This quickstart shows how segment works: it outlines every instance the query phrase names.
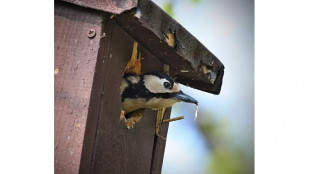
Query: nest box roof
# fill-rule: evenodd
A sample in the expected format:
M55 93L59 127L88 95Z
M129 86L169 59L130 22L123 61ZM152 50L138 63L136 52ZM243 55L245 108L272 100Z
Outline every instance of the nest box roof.
M137 41L141 44L164 63L172 67L176 70L176 80L183 84L200 90L215 94L219 94L221 89L224 70L224 66L217 57L213 54L191 34L183 27L154 3L148 0L63 0L77 5L102 11L112 13L116 15L115 19L118 24Z

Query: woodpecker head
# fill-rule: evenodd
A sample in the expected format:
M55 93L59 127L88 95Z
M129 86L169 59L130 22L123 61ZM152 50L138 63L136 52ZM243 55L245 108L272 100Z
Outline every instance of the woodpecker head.
M172 78L166 74L162 72L150 72L139 76L129 75L125 75L122 82L122 106L123 110L131 112L136 109L143 108L150 108L154 109L171 107L174 104L178 102L184 102L198 104L198 101L188 95L183 93L180 88L179 84Z
M152 73L147 73L143 75L144 83L146 89L150 92L151 92L154 98L158 98L158 100L163 100L160 102L165 102L166 99L168 103L169 101L173 103L180 102L184 102L198 104L198 101L188 95L183 93L181 90L179 85L174 79L162 72L150 72Z

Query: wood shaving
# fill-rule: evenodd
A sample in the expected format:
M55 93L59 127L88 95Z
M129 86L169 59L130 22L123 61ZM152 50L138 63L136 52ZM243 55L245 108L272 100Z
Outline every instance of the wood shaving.
M130 60L126 66L125 71L125 73L133 73L137 75L141 75L141 61L142 59L141 54L140 52L138 57L138 43L135 41L134 41L132 53L131 59Z
M169 46L174 48L175 47L175 43L176 43L174 34L172 32L168 31L167 35L164 35L165 39L166 42Z
M196 108L194 120L196 120L198 111L198 105L196 105Z

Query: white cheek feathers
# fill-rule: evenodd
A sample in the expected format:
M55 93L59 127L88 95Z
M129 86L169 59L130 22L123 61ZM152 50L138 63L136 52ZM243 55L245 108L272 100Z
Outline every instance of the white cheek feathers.
M173 87L170 91L173 93L176 93L180 91L181 90L179 84L175 82Z
M140 78L139 76L129 76L127 79L133 84L135 84L139 82Z
M166 93L167 91L162 84L163 84L163 81L158 77L151 75L145 75L144 78L144 84L145 86L150 92L155 93Z
M168 89L163 86L164 82L169 82L168 80L164 79L160 79L159 77L151 75L145 75L144 78L144 82L145 86L150 92L155 93L175 93L180 91L180 88L178 84L176 83L174 83L174 85L172 89Z

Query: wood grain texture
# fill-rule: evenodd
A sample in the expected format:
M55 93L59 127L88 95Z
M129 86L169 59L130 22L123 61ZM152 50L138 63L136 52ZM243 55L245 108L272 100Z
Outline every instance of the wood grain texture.
M103 60L97 62L103 62L100 71L100 66L97 66L97 75L102 77L103 80L97 86L102 86L102 97L100 107L97 129L92 158L90 173L116 173L123 174L132 173L137 174L150 173L152 165L155 136L155 131L156 111L146 110L145 116L135 126L133 130L127 130L123 121L119 121L120 111L120 92L119 88L124 69L132 54L133 43L133 39L112 21L110 21L107 28L113 31L105 31L111 34L106 39L111 41L102 42L102 54ZM142 64L142 70L143 72L163 70L163 64L146 50L141 46L139 46L138 50L141 50L143 59ZM107 47L109 47L109 51L105 52Z
M219 59L196 38L162 9L153 2L149 0L106 0L102 1L98 0L61 0L85 7L95 9L104 12L109 12L115 14L121 14L113 17L117 20L118 25L122 27L133 38L147 49L154 55L163 62L167 64L175 69L175 75L180 83L209 93L218 94L220 93L224 74L224 66Z
M89 8L94 8L92 9L100 10L111 13L116 14L120 14L126 11L136 7L137 5L138 0L63 0L74 4Z
M134 39L124 30L106 13L80 7L67 3L55 1L55 67L56 71L55 78L55 173L63 174L70 173L92 174L97 173L137 174L152 173L161 173L165 144L165 140L155 137L156 111L147 109L144 117L135 126L133 130L127 130L123 121L119 121L121 103L120 96L120 83L125 67L131 56ZM142 56L142 72L163 71L163 63L149 51L139 44L138 49ZM159 134L167 137L168 124L164 124ZM90 39L87 35L88 29L95 29L96 36ZM170 110L169 108L164 118L169 118Z
M165 140L161 138L156 136L154 142L153 152L152 156L151 169L150 173L153 174L160 174L162 169L164 154L166 142L168 139ZM164 123L166 124L162 124L159 131L159 134L166 138L167 138L168 129L169 123ZM166 110L164 117L164 119L169 119L170 117L171 112L171 108L170 108Z
M55 59L54 68L59 70L54 79L54 93L55 97L54 110L55 118L54 127L54 159L55 173L64 174L71 174L78 173L83 143L84 133L88 111L89 102L94 74L94 68L96 64L99 45L102 17L97 13L86 9L65 4L55 1L55 14L54 21L55 25L54 34L55 40L54 47ZM96 29L96 37L89 39L86 34L90 28Z
M126 12L116 18L118 24L126 31L137 41L141 44L160 60L166 64L175 69L178 82L196 89L215 94L220 94L224 72L224 66L219 59L200 42L188 31L153 2L148 0L139 0L137 9ZM173 39L167 39L169 35L173 35Z

